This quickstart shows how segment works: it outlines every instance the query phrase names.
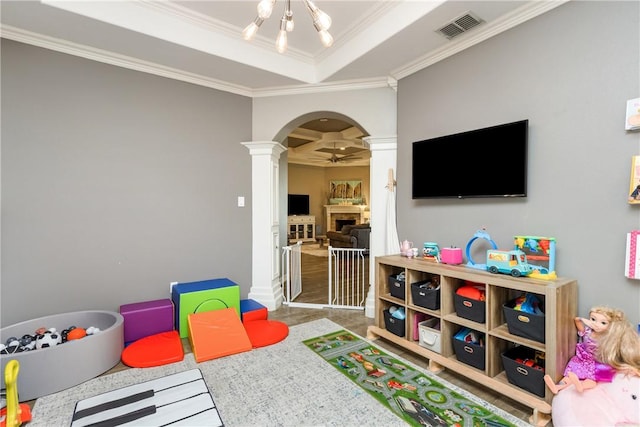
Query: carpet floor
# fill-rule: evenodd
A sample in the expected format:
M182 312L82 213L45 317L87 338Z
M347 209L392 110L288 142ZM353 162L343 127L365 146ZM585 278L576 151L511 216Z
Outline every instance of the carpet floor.
M161 367L140 369L128 369L114 374L96 378L72 388L38 399L32 411L33 419L29 426L69 426L76 403L80 400L115 389L195 368L200 369L209 388L222 420L226 426L299 426L303 425L346 426L382 425L386 427L406 425L400 418L304 345L304 340L344 329L328 319L321 319L291 327L289 335L285 340L277 344L197 364L191 354L186 354L183 361ZM494 411L518 426L529 425L484 402ZM446 384L457 391L457 386Z

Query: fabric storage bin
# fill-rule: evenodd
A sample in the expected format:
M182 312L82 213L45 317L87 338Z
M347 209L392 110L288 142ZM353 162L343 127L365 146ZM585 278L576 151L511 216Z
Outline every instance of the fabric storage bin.
M533 349L522 346L517 346L501 354L504 369L509 382L540 397L545 397L544 368L544 357L536 357L537 352Z
M432 282L429 280L423 280L425 281L416 282L411 284L411 292L414 305L434 310L438 310L440 307L440 288L430 289L425 285Z
M412 333L411 337L414 341L418 341L419 339L419 324L424 321L430 318L432 316L426 315L428 314L416 312L413 317Z
M456 314L460 317L480 323L485 323L485 302L464 297L456 294L454 297L454 305Z
M405 283L404 274L397 275L393 275L389 276L388 281L389 289L392 296L400 299L405 300Z
M388 309L384 310L384 314L385 328L389 331L400 337L404 337L405 333L405 320L401 320L396 318L392 316Z
M514 309L516 302L516 298L503 305L503 311L506 321L509 333L543 343L545 342L545 316Z
M441 344L440 319L436 318L432 318L427 320L426 320L419 323L419 345L426 348L441 354Z
M468 328L462 328L453 338L453 344L455 353L458 360L469 365L481 370L485 370L486 354L485 347L477 343L469 342L456 338L465 333L472 332L476 334L484 340L484 334L471 330Z

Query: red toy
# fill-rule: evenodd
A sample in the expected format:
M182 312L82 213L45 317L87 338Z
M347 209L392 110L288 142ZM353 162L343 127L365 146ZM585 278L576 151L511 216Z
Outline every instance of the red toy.
M74 328L67 333L67 341L75 340L83 338L87 335L86 330L83 328Z
M126 347L122 353L122 362L128 366L132 367L143 368L159 366L177 362L183 360L184 354L182 342L177 331L174 330L145 337L138 340Z
M475 282L466 281L464 286L461 287L456 290L456 294L466 298L475 300L480 301L485 301L485 287L483 284L473 283Z

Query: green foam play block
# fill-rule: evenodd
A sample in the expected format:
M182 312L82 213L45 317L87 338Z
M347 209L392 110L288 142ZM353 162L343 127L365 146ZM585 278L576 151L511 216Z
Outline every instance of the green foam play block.
M173 301L175 308L175 328L179 333L181 338L187 338L189 333L188 322L188 315L192 314L229 308L234 308L240 319L240 291L239 286L230 280L225 278L194 282L180 283L173 286L171 292Z

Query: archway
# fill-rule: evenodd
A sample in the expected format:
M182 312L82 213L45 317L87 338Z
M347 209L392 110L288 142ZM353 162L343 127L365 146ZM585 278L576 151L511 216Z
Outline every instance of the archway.
M371 135L363 139L371 151L370 170L371 241L370 258L384 254L386 217L386 187L388 179L388 170L396 168L397 121L396 112L396 94L393 86L364 89L360 88L329 93L304 93L253 98L253 142L242 143L249 148L252 158L252 285L248 296L264 304L270 311L278 308L282 302L279 265L277 255L285 240L286 197L279 196L286 194L284 184L287 177L286 155L281 156L286 150L286 139L291 130L305 122L321 116L339 118L359 126ZM367 299L366 315L373 318L374 299L371 290Z
M349 289L357 289L369 283L369 257L360 257L357 279L359 287L352 283L342 284L339 276L332 275L333 281L329 276L329 262L333 261L333 271L343 270L347 255L355 257L355 253L344 251L339 257L335 252L333 257L328 256L329 237L333 237L334 250L352 246L351 235L329 234L340 230L342 225L368 223L369 214L370 168L370 151L361 138L368 136L361 126L348 117L325 112L305 114L304 122L294 127L282 143L288 148L282 159L281 223L284 227L281 240L284 248L282 264L283 294L288 303L297 306L320 308L333 305L348 306L358 306L359 299L365 295L360 290L351 300L344 297L351 292L337 292L330 301L329 287L335 290L345 286ZM367 230L354 231L365 245L369 250L369 235ZM286 278L293 280L294 287L290 290ZM339 304L336 299L337 295L344 296ZM338 189L344 190L344 194L336 195ZM339 199L335 197L345 197L349 199Z
M288 123L279 131L274 140L280 142L285 148L289 149L289 137L294 130L308 123L323 119L337 120L357 129L360 135L364 137L369 135L361 125L351 118L343 114L329 111L317 111L302 115L292 120ZM279 200L276 202L279 208L280 236L280 245L283 246L287 244L287 196L289 192L288 184L289 170L289 150L283 154L280 160L281 180L279 195ZM316 217L316 225L320 225L321 229L327 230L329 225L324 222L324 211L320 210L327 203L320 195L316 194L315 203L312 209ZM365 178L366 190L366 200L368 197L370 171ZM369 149L368 144L363 140L363 148ZM369 169L371 165L366 165Z

